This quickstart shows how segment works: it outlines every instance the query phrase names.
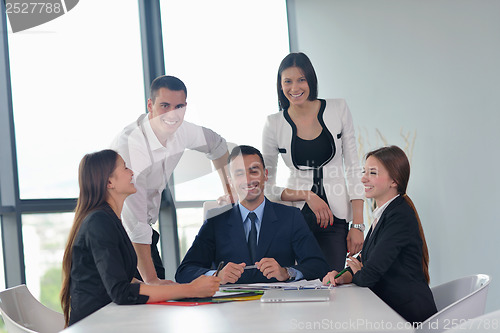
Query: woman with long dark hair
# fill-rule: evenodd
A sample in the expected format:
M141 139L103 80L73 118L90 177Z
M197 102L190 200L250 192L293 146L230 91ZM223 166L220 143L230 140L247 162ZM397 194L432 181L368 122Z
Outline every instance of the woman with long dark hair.
M319 99L317 77L311 61L304 53L290 53L282 61L279 67L277 79L277 89L280 111L269 116L263 131L262 151L269 175L266 187L266 196L272 200L290 201L301 210L304 217L320 246L331 270L340 270L344 267L347 252L354 254L361 250L364 236L363 209L363 187L360 180L361 174L351 113L344 99ZM276 187L277 164L279 154L290 171L286 187Z
M337 271L332 271L325 276L323 283L336 285L352 282L363 287L368 287L384 301L409 322L421 322L437 312L432 293L428 285L429 281L429 255L423 230L419 216L412 201L406 193L410 172L410 164L404 152L398 146L390 146L381 148L368 153L366 160L362 181L365 187L366 198L374 198L377 207L374 212L374 220L365 240L361 254L360 259L349 258L347 263L350 269L336 279Z
M118 304L140 304L189 297L210 297L218 290L220 278L203 276L188 284L154 285L146 285L134 278L137 264L137 257L131 242L120 220L121 212L125 198L136 192L132 179L133 172L127 168L122 158L114 150L104 150L95 153L84 155L79 167L79 180L80 192L76 207L74 220L65 250L63 261L63 278L61 294L61 303L67 325L71 325L113 301Z

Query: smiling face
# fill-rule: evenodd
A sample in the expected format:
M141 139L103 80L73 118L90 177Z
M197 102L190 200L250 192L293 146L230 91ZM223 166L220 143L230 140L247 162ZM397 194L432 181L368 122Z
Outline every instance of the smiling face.
M396 182L390 177L388 171L384 166L376 157L371 156L366 159L362 180L361 180L365 187L365 193L366 197L375 199L378 208L387 202L398 194Z
M233 159L230 163L230 183L236 191L241 204L251 211L256 208L264 201L264 187L267 180L267 171L263 166L262 162L259 156L255 154L249 155L242 155L240 154Z
M137 191L133 183L133 173L131 169L127 168L125 163L121 156L118 155L115 168L108 181L108 188L116 193L116 194L125 196L125 197L136 192Z
M289 67L281 72L281 88L285 97L287 98L291 105L301 105L309 99L310 89L305 75L300 68L296 67Z
M154 100L148 99L147 107L148 107L150 123L153 130L158 138L162 141L175 132L183 122L187 104L186 99L186 93L182 90L174 91L166 88L160 88L157 93L157 95Z

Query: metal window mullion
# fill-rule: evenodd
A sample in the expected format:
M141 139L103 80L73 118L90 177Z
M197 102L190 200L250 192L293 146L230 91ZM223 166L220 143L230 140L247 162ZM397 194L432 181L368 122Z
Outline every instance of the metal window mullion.
M148 98L150 85L153 79L160 75L165 75L165 70L162 35L160 8L159 0L139 0L139 10L141 37L144 81L145 96Z
M165 74L165 70L161 21L160 6L159 0L139 0L139 9L141 36L145 95L149 97L149 87L153 79L160 75ZM161 253L162 259L166 272L166 279L173 279L177 267L180 261L180 255L175 204L175 198L173 182L173 177L169 183L170 194L168 188L164 191L159 214L159 225L161 241Z
M0 121L0 195L2 210L2 238L5 280L6 287L12 287L20 284L25 283L25 271L23 246L21 213L18 209L20 200L19 193L16 148L13 115L12 95L8 46L7 23L6 10L4 1L0 1Z

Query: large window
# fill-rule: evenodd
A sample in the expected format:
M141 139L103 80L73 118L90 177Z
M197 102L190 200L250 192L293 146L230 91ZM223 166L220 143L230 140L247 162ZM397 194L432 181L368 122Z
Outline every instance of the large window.
M176 210L178 223L179 251L182 259L191 246L193 241L199 230L201 223L200 221L203 221L203 209L199 208L179 208Z
M123 127L132 122L145 110L145 103L138 2L114 0L83 0L61 17L37 27L16 33L8 32L9 53L16 149L20 194L21 204L15 207L17 216L21 216L25 259L26 282L34 295L46 305L59 310L58 299L62 255L73 214L62 212L70 210L68 201L52 199L76 198L78 194L77 174L78 164L84 154L106 148ZM257 0L250 2L226 0L208 1L192 1L160 0L166 73L180 77L188 86L188 109L186 120L213 129L233 144L249 144L261 148L261 134L266 116L277 111L277 100L275 88L276 73L280 61L288 52L288 41L285 0ZM220 181L204 156L190 156L206 163L197 163L194 172L176 173L175 200L185 202L177 211L181 251L183 256L203 221L200 202L217 198L222 192ZM8 246L10 253L16 253L16 249ZM42 202L26 199L50 199ZM150 2L139 2L144 8Z
M136 1L87 0L81 1L68 13L43 25L21 32L8 34L10 58L10 66L20 191L20 199L65 198L74 198L78 196L78 165L84 154L106 148L120 131L145 111L145 103L138 5ZM26 280L29 290L45 305L60 311L59 295L61 279L61 266L64 248L73 218L73 213L52 214L22 214L22 224Z
M45 305L57 311L61 312L59 297L59 293L61 288L62 268L62 261L64 250L72 223L74 215L73 213L58 213L54 214L26 214L22 216L26 278L27 285L32 294Z
M144 96L138 6L136 1L112 1L84 0L66 14L41 26L17 33L9 33L9 44L14 114L21 198L69 198L78 196L77 174L78 163L85 153L106 148L122 128L136 119L144 110Z
M261 134L267 115L278 112L278 104L276 90L276 77L279 64L289 51L286 10L286 1L255 0L251 1L217 0L213 1L195 0L161 0L162 28L166 74L177 76L185 82L188 90L186 120L209 128L220 134L229 142L236 144L246 144L261 148ZM205 162L206 158L200 154L198 163L187 163L186 166L197 166L199 170L189 170L185 167L177 167L175 174L175 201L214 200L221 195L223 190L216 172L210 172L210 164ZM178 220L180 244L184 244L189 247L202 222L201 209L197 214L178 211Z

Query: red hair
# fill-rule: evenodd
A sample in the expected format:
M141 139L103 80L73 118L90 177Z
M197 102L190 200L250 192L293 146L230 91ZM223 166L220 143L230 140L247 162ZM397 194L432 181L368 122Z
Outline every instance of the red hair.
M429 254L423 229L419 215L412 201L406 193L406 191L410 175L410 164L406 155L402 149L396 146L391 146L387 147L383 147L368 153L365 158L372 156L382 163L387 170L390 177L397 183L397 191L414 211L418 224L420 236L422 240L422 254L423 252L422 264L423 270L427 283L431 282L428 269L429 265Z

